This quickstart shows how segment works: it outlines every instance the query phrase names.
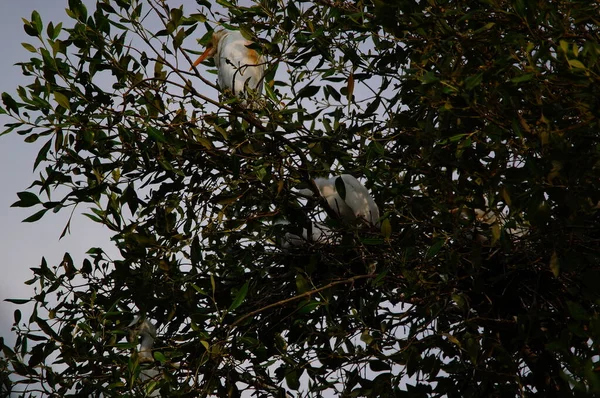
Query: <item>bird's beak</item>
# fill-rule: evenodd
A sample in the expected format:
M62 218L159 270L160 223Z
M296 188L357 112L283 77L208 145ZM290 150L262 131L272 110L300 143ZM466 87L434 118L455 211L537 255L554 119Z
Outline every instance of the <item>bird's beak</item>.
M202 62L207 58L209 57L211 50L211 48L209 47L201 54L199 58L195 61L190 69L191 70Z

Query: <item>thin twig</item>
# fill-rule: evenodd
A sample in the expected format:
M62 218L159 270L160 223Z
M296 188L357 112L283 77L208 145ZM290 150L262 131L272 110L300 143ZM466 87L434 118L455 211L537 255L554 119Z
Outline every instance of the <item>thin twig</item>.
M284 305L294 301L314 294L330 288L337 285L353 283L357 280L376 277L378 275L372 274L362 275L352 277L344 280L333 282L329 284L319 288L285 299L250 312L246 314L239 318L231 324L231 328L236 326L246 319L266 310L276 307Z

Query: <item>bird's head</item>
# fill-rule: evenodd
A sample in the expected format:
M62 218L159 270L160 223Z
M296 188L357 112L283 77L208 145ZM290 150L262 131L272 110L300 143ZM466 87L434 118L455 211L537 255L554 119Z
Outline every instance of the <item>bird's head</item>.
M211 41L207 45L205 51L198 58L193 64L190 70L198 65L203 62L207 58L215 56L217 53L220 40L227 34L227 30L219 30L212 33Z

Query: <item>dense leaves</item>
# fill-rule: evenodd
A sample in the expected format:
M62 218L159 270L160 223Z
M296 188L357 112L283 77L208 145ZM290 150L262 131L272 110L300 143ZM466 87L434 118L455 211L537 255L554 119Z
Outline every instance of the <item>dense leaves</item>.
M70 24L45 24L37 12L25 24L32 59L19 65L32 83L2 97L4 111L15 118L4 133L18 133L41 148L34 163L41 171L30 192L20 192L15 206L36 208L28 222L78 204L90 219L110 229L121 257L111 259L97 247L80 266L67 253L62 263L52 267L42 260L29 283L38 285L34 311L26 322L15 315L16 347L3 347L14 385L2 375L2 384L24 395L91 396L142 396L153 389L166 396L240 396L245 390L272 396L423 396L476 397L503 396L587 396L600 392L599 366L600 200L600 70L599 5L592 1L441 1L279 2L266 0L247 5L199 0L192 10L164 1L102 0L90 11L78 0L69 0ZM187 72L192 60L218 24L243 31L268 60L264 102L250 111L237 99L218 94L213 76L203 67ZM297 189L313 187L310 179L345 172L363 179L382 211L381 230L342 223L321 203L307 203ZM140 363L134 333L128 325L137 313L158 323L153 364ZM286 233L300 234L312 218L323 218L337 238L283 249L280 241ZM159 369L159 381L143 382L148 367ZM48 199L58 186L64 197Z

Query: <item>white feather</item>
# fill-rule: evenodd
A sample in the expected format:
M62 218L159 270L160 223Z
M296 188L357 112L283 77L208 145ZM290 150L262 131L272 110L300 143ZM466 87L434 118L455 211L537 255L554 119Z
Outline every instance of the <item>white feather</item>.
M357 218L361 218L373 225L379 226L379 210L376 204L366 188L354 177L348 174L342 174L341 176L337 176L330 178L318 178L314 180L320 194L327 202L330 208L336 212L342 219L348 222L352 222ZM343 200L337 190L335 183L337 178L341 178L345 187L345 197Z
M138 359L140 363L151 363L155 361L152 354L152 350L156 336L156 328L152 323L145 319L141 323L136 331L141 340L140 344L140 348L138 352ZM154 367L150 368L145 368L140 371L140 381L146 386L149 381L153 380L158 381L161 376L161 372ZM157 389L155 389L147 396L154 397L159 397L161 392ZM136 316L129 326L131 326L139 322L140 317Z
M225 32L218 42L217 51L214 57L216 67L218 68L218 81L221 88L231 90L235 95L246 91L245 87L246 83L250 89L255 90L260 93L262 92L265 69L264 62L261 57L251 56L257 52L246 47L253 43L244 38L239 31L223 31Z

